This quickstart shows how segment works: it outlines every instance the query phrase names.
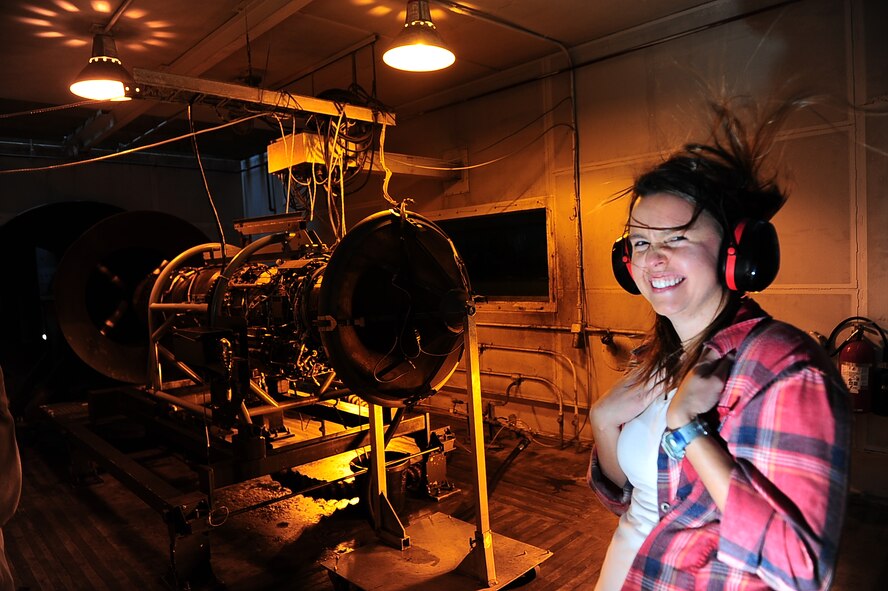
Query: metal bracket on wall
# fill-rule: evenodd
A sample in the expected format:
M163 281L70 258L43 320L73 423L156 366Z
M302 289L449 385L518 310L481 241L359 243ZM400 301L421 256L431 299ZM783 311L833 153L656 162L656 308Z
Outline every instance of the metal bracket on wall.
M342 148L328 146L326 138L308 131L301 131L283 137L270 143L267 149L268 173L274 173L302 164L326 164L331 154ZM462 167L466 154L462 154L463 160L455 159L443 159L396 153L386 151L387 167L395 174L436 179L457 183L463 182L467 192L467 179L464 171L454 170L454 167ZM371 164L364 163L364 170L379 173L386 172L377 160ZM355 162L347 161L346 166L356 166Z

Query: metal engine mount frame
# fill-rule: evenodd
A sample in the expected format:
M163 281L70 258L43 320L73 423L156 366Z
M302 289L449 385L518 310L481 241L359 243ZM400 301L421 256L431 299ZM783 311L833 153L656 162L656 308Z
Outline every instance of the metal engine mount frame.
M90 392L88 402L45 405L44 412L66 435L75 454L87 460L78 463L83 476L100 465L161 515L170 539L169 584L181 589L208 584L215 579L210 562L210 541L217 490L258 477L278 474L307 463L370 446L373 428L385 429L385 442L397 437L410 437L415 443L423 477L434 476L424 487L430 494L454 488L447 482L444 455L453 449L443 432L432 430L428 414L371 405L339 379L319 335L318 294L332 252L309 231L299 215L239 221L236 226L246 239L243 248L215 243L198 244L159 265L153 276L146 312L148 344L144 383ZM141 429L146 445L170 450L197 474L197 490L183 490L144 467L136 457L113 440L115 431ZM294 412L309 420L310 431L301 432L302 420L293 418ZM370 470L384 470L374 463ZM430 458L435 467L425 467Z

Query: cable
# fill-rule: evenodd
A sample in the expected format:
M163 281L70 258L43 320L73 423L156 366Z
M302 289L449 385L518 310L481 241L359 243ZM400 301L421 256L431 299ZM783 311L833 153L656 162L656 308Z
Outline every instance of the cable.
M339 242L346 231L344 195L342 154L336 148L344 116L344 109L336 102L339 112L339 116L331 143L330 138L330 125L327 126L327 140L324 145L327 174L326 182L328 206L328 214L334 234L335 242ZM339 177L339 195L340 203L336 203L336 194L333 183L337 170Z
M490 440L487 444L485 448L490 449L497 438L507 427L508 425L504 423Z
M225 264L226 240L220 218L208 182L203 165L199 150L193 122L191 104L189 103L186 110L189 127L191 134L191 141L210 206L213 213L219 235L221 247L221 255L224 269Z
M83 106L85 105L111 102L110 99L89 99L73 103L55 106L16 112L0 114L0 119L4 119L27 115L34 115L39 114Z
M488 481L488 495L492 496L497 486L507 470L522 451L530 445L532 439L522 436L516 446L503 462L499 465L497 469Z
M393 172L388 167L385 161L385 141L387 125L384 122L381 126L379 151L380 159L380 164L384 170L383 191L383 197L393 206L397 207L398 203L389 195L388 188Z
M483 152L501 143L507 139L516 135L537 121L553 112L564 103L570 101L570 97L565 97L552 107L531 120L521 127L511 133L480 149L476 150L476 153Z
M566 127L569 129L573 129L571 125L566 123L557 123L549 127L517 149L507 154L478 164L455 167L441 167L429 166L392 158L396 162L403 164L409 164L411 167L429 170L452 171L471 170L491 165L516 155L525 149L529 147L548 133L559 127ZM392 174L383 163L383 167L388 175ZM384 141L384 135L385 125L383 125L383 130L381 142ZM382 162L382 149L379 157Z
M253 78L252 51L247 14L247 10L244 10L245 43L248 71L247 83L252 86Z
M39 172L72 167L104 161L147 150L186 139L195 136L220 130L250 120L270 115L267 113L261 113L250 115L213 127L171 138L140 147L133 148L89 159L39 167L0 170L0 174L11 174L16 173Z

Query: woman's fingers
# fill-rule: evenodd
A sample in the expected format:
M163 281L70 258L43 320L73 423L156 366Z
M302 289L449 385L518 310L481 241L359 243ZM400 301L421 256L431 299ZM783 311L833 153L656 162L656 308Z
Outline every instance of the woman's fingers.
M700 360L694 369L694 373L702 377L711 377L718 378L725 382L735 361L735 353L732 351L724 356L720 356L717 352L712 349L706 349Z
M679 426L690 420L695 416L707 412L717 404L733 365L735 357L733 352L723 357L711 349L707 349L699 362L685 378L682 382L676 395L670 405L668 419L672 427Z

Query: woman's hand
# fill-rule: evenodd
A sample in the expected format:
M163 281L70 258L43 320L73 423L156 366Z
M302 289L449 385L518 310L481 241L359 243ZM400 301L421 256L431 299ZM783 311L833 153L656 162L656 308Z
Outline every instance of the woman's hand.
M643 384L637 385L630 374L617 383L593 404L590 410L590 418L594 427L603 428L617 428L637 416L649 405L656 394L655 389L650 388Z
M707 349L693 369L683 379L667 411L667 426L671 429L677 429L687 424L696 416L707 412L717 405L725 386L726 381L734 362L734 353L721 357L713 350ZM718 442L716 437L698 437L687 446L685 459L691 463L719 510L725 511L734 461L723 445Z
M684 378L671 402L667 412L667 426L671 429L677 429L688 423L699 415L707 412L717 405L734 361L733 352L724 357L719 357L717 353L711 349L706 349L700 360Z
M655 390L635 383L634 376L630 374L617 383L594 404L590 410L590 417L600 468L605 477L620 488L625 486L627 478L620 465L617 456L617 443L622 425L638 415L649 405L655 395Z

